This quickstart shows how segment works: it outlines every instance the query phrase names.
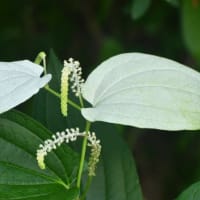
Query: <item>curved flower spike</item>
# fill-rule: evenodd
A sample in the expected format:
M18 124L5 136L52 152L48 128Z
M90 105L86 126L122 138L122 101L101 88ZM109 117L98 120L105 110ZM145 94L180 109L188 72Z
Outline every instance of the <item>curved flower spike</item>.
M38 164L41 169L45 169L45 164L44 160L48 153L55 149L63 143L68 143L72 141L76 141L77 139L77 137L82 136L82 137L87 135L88 139L88 146L91 147L90 158L89 157L88 168L88 175L91 176L95 176L95 172L97 163L99 162L99 158L101 151L100 139L98 141L94 132L90 133L89 131L86 135L86 132L82 132L82 134L79 130L79 128L72 128L70 129L66 129L65 131L59 132L58 132L54 135L53 135L51 139L47 139L44 143L39 145L39 149L37 151L36 158L38 162Z

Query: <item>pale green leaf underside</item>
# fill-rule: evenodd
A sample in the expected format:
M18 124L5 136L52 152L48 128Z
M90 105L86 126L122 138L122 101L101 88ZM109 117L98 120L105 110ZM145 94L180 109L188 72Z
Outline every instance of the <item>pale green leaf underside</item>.
M8 62L0 62L0 92L1 90L0 97L0 113L2 113L14 107L28 99L39 91L39 89L43 87L50 81L51 77L51 75L46 75L42 77L40 77L43 71L42 67L27 60L22 60L24 61Z
M82 115L87 119L91 121L102 121L145 128L152 128L168 130L182 130L186 129L193 130L200 128L200 74L197 72L177 62L161 57L139 53L127 53L112 57L101 64L90 74L83 88L83 96L87 101L91 103L93 107L82 109Z

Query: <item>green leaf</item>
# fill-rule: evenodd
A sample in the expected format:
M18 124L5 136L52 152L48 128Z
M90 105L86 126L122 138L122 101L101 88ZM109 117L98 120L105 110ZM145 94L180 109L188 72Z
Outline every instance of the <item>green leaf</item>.
M185 0L183 0L182 3L182 22L183 34L186 45L188 49L195 58L200 62L200 38L199 40L200 30L199 22L200 20L200 5L199 1Z
M151 3L151 0L133 0L132 3L131 10L131 14L133 19L138 19L142 17L148 9Z
M100 59L103 59L108 58L112 56L120 53L123 52L123 48L121 44L117 39L113 38L105 38L103 43L102 44L101 50L100 53Z
M178 6L180 4L179 0L164 0L174 6Z
M146 54L138 53L127 53L112 57L101 64L89 75L83 87L83 96L88 102L92 104L92 108L86 108L82 109L82 114L88 121L101 121L145 128L153 128L167 130L182 130L186 129L191 130L195 130L200 128L200 74L197 72L177 62L164 58Z
M114 1L112 0L102 0L98 2L98 12L96 14L98 18L102 21L102 20L106 20L108 16L110 13L110 11Z
M200 198L200 182L198 182L192 185L180 194L180 196L175 200L199 200Z
M1 176L0 181L0 199L32 199L30 200L48 199L73 200L77 194L77 190L73 189L69 189L71 181L72 181L70 177L73 172L72 165L76 165L77 155L71 149L66 146L60 148L54 152L50 153L47 157L46 162L47 170L40 170L36 161L36 151L39 145L45 139L49 138L52 133L51 133L40 124L29 117L19 112L13 111L1 115L0 120L0 145L1 149L0 156L0 172Z
M42 77L40 77L43 71L42 67L27 60L23 60L25 61L7 62L0 62L0 89L1 93L0 104L0 113L2 113L12 108L25 101L38 92L40 88L44 87L50 80L51 79L51 75L46 75Z
M96 177L94 177L91 189L89 191L87 198L87 200L94 200L92 199L99 200L143 200L142 195L138 177L135 164L131 153L127 146L122 139L113 125L98 123L94 125L98 136L101 140L102 146L102 151L100 164L98 165L97 170Z

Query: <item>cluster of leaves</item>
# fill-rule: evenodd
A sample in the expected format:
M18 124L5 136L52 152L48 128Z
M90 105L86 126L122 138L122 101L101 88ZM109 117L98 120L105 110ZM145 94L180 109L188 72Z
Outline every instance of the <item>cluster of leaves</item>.
M88 77L82 88L82 96L93 106L90 108L82 108L81 113L86 120L93 121L101 121L146 128L151 128L167 130L195 130L199 129L200 111L199 101L200 75L199 73L183 65L165 58L139 53L126 53L110 58L98 66ZM65 146L49 154L46 171L42 171L38 168L34 159L34 151L36 147L47 136L51 136L50 132L40 124L24 114L16 112L8 112L1 116L1 133L2 145L4 149L1 154L1 163L0 168L2 176L2 185L7 188L5 192L0 193L0 197L10 199L14 198L23 199L57 198L72 200L78 198L81 191L73 184L76 178L78 162L78 156L69 147ZM10 96L14 96L13 103L1 103L2 112L14 107L28 98L50 81L50 75L39 77L41 73L41 67L26 61L21 61L10 63L1 63L0 75L1 79L1 86L7 87L6 93L3 93L3 97ZM108 158L110 164L104 167L105 172L112 166L112 170L111 174L105 174L104 178L107 179L115 180L115 184L111 183L112 187L120 186L120 190L114 192L117 197L121 199L142 199L142 196L135 167L134 162L130 160L130 154L119 140L119 146L115 149L113 145L111 150L109 144L111 142L110 137L118 138L118 136L112 136L110 132L109 136L106 140L105 150L113 153L112 158ZM199 190L197 183L192 186L177 198L181 200L189 196L195 199ZM118 167L115 162L119 159L120 155L124 164L116 162L124 167L117 172L121 171L123 179L119 176L117 178L113 166ZM87 195L89 199L97 195L94 188ZM57 71L60 65L54 54L52 55ZM54 109L56 105L50 108L46 107L49 105L42 105L52 112L50 117L54 117ZM107 198L107 194L99 194L100 199ZM105 135L101 133L99 135L104 144ZM52 123L55 129L55 120L51 118L48 122ZM110 131L102 127L107 135ZM116 178L123 181L116 184ZM44 98L39 98L39 102L44 102ZM113 200L113 192L109 198ZM27 187L26 193L23 193L25 187ZM13 84L10 80L13 80L17 86ZM111 154L106 152L106 157ZM115 144L118 144L118 140L115 140ZM107 191L112 192L111 187ZM36 105L34 110L39 109ZM105 180L103 186L106 187ZM28 80L27 77L33 78ZM15 94L12 93L14 88ZM66 122L62 125L66 126ZM133 178L130 182L130 177ZM157 97L158 101L154 98ZM41 106L38 102L37 105Z
M59 130L75 124L81 126L82 117L73 110L69 111L71 116L77 115L75 121L72 117L65 119L60 113L59 103L55 97L43 91L33 99L33 116L50 129L48 131L43 125L26 115L16 111L10 111L2 115L0 128L1 134L1 146L3 150L0 155L1 163L0 167L1 177L0 198L3 199L38 199L67 199L71 200L77 198L80 191L73 187L76 176L79 157L75 152L65 145L49 155L46 162L47 166L47 170L43 171L37 165L35 157L38 146L42 141L50 137L52 134L51 130ZM113 199L142 199L141 191L134 162L130 153L127 147L118 134L116 129L111 125L106 125L98 124L94 127L101 139L104 147L100 164L92 188L88 194L87 199L95 199L98 195L100 199L106 198ZM58 87L58 84L54 84L59 80L62 66L55 56L51 54L48 66L49 71L55 74L54 78L50 85L53 87ZM115 142L110 150L110 145L115 136ZM116 184L116 180L120 180L119 184ZM100 129L102 132L98 133Z
M57 49L60 55L75 55L88 65L94 63L118 52L138 50L152 52L169 57L180 59L184 51L180 35L180 30L174 27L174 23L178 21L176 13L180 12L183 30L183 35L188 48L197 61L200 61L199 38L199 0L186 0L179 2L179 6L175 9L164 6L162 1L154 3L154 1L146 0L143 1L131 0L129 10L132 16L139 16L141 20L135 21L129 21L129 16L125 14L121 8L127 6L121 1L113 2L112 0L93 3L93 1L87 1L83 3L77 0L70 3L62 0L62 3L43 1L38 1L30 2L26 1L16 2L2 2L1 11L2 15L7 16L6 20L2 16L1 21L2 25L0 29L1 57L9 59L18 57L33 57L35 53L42 49L47 49L52 46ZM79 125L83 127L83 123L79 115L76 111L70 110L72 118L77 120L64 119L60 115L60 108L54 105L59 105L59 100L42 90L35 99L20 108L31 115L53 132L65 129L66 125L70 127ZM59 75L61 67L58 70L53 67L58 66L55 62L54 66L49 67L54 77L51 84L54 89L59 90ZM189 135L180 134L178 143L182 142L188 144L191 136L195 142L197 137L190 133ZM194 176L195 170L191 170L188 172L184 171L182 175ZM181 187L186 187L193 180L192 178L186 183L180 183ZM101 180L101 184L94 185L93 191L101 185L102 185L104 180ZM198 154L198 150L195 149L190 156ZM98 128L97 132L106 132L101 125L102 130ZM15 18L6 12L15 13ZM51 56L50 64L56 61ZM94 181L96 184L96 179L101 179L98 174ZM32 115L30 104L34 107ZM96 52L92 59L90 54ZM85 23L77 23L82 19ZM110 165L110 169L114 168L114 164ZM176 3L176 0L166 1ZM83 8L80 15L79 8ZM83 24L77 28L76 24ZM116 132L115 127L113 130L109 132ZM188 169L189 161L185 169ZM106 188L101 194L105 194ZM105 136L105 141L108 134L105 134ZM197 174L195 180L198 180ZM87 47L88 51L84 51ZM82 25L87 24L87 27ZM112 197L112 194L107 195ZM197 188L199 186L193 185Z

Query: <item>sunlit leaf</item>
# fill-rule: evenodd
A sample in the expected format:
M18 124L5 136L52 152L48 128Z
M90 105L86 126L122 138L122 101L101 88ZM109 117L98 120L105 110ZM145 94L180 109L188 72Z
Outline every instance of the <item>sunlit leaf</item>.
M27 60L22 60L24 61L8 62L0 62L0 92L1 90L0 99L0 113L2 113L12 108L25 101L38 92L40 88L44 87L50 80L51 79L51 75L46 75L42 77L40 77L43 71L42 67Z
M88 102L92 104L92 108L86 108L82 109L82 113L85 118L91 121L102 121L145 128L152 128L168 130L178 130L189 129L194 130L200 128L200 74L197 72L179 63L165 58L139 53L126 53L110 58L97 67L89 76L83 88L83 96Z

